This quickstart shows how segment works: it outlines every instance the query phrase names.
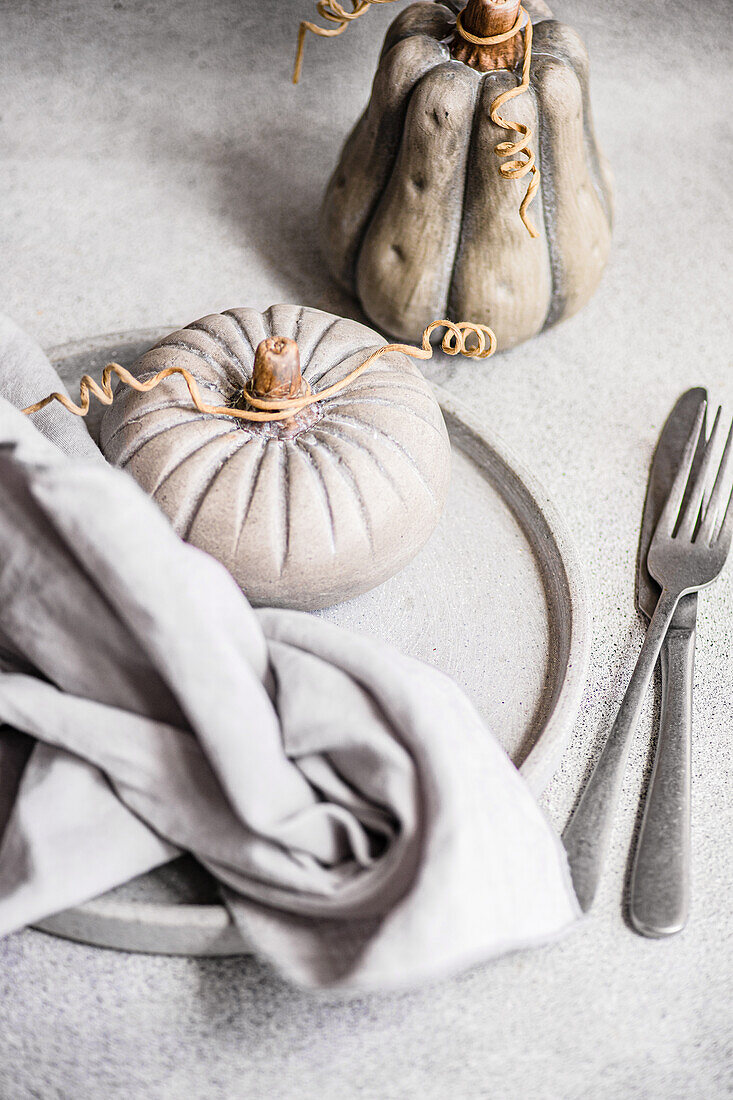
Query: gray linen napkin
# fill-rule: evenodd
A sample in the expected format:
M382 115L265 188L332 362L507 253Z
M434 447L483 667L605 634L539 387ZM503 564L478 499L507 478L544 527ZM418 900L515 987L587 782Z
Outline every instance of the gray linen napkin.
M106 465L80 421L55 404L31 421L16 409L62 385L43 353L9 322L0 320L0 723L0 868L0 935L91 898L188 850L219 880L225 902L246 939L286 976L307 986L366 990L404 987L560 934L579 916L562 846L521 777L460 690L447 676L386 646L299 612L252 609L225 569L204 553L179 541L163 515L127 475Z

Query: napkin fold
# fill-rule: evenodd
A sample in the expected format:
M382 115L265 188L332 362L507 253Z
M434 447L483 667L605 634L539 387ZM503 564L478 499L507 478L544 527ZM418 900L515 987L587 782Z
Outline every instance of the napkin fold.
M0 907L0 935L89 899L188 850L218 879L224 901L246 940L289 978L307 986L361 990L399 988L438 977L505 951L550 940L579 916L562 845L518 772L457 685L440 672L380 643L298 611L253 610L226 570L208 555L180 541L159 509L127 474L108 467L80 421L53 404L31 421L17 409L63 385L42 351L10 322L0 318L0 723Z

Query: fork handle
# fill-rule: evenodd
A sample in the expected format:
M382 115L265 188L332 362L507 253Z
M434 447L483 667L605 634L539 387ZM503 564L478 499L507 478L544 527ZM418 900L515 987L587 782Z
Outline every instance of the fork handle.
M650 937L663 937L681 931L687 922L690 896L690 808L691 734L695 639L695 630L670 629L661 652L662 682L662 709L654 764L646 799L643 821L636 850L630 890L630 918L638 933Z
M613 725L579 802L563 832L563 840L567 853L573 882L582 912L589 910L595 896L610 837L631 742L661 648L681 594L663 588L648 628L635 668Z

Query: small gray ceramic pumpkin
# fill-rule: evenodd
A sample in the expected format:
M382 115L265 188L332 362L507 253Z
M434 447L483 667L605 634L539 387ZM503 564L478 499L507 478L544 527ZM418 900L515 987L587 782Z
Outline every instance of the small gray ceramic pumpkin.
M168 377L144 394L121 386L103 420L100 441L107 460L126 469L159 504L183 538L221 560L254 603L310 609L327 606L369 589L404 567L428 538L441 515L449 481L450 447L440 408L417 366L403 354L390 352L378 359L342 391L284 421L256 424L196 411L182 375ZM169 336L140 358L131 371L141 381L172 365L188 369L195 378L206 405L237 407L253 376L258 397L290 397L302 393L301 376L314 392L340 381L386 341L364 325L316 310L293 306L274 306L263 314L251 309L236 309L206 317ZM262 358L264 351L296 340L300 356Z
M502 178L494 146L518 135L496 125L489 114L498 94L519 84L523 55L523 34L497 46L471 47L455 29L460 4L421 2L404 9L387 33L369 105L347 141L327 191L322 212L322 245L331 271L377 326L401 339L415 340L432 317L469 318L492 326L502 350L575 313L595 291L608 256L613 208L609 172L594 139L588 89L588 57L575 31L551 19L534 20L530 86L501 111L504 118L529 125L542 183L529 211L540 236L533 240L517 213L528 181ZM518 0L471 0L461 15L463 26L481 38L501 32L517 18ZM537 15L545 5L526 3Z

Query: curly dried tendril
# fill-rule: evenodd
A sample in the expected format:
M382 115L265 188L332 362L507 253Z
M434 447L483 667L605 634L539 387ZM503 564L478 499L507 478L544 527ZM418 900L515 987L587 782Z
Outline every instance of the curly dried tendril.
M531 19L520 5L516 22L508 31L489 37L480 38L464 30L460 13L456 20L457 32L468 42L475 45L492 45L506 41L520 32L524 23L524 36L525 46L521 81L517 86L501 93L493 102L490 109L490 117L497 126L518 133L518 141L503 141L498 143L494 150L497 156L515 158L500 164L499 171L504 179L520 180L531 173L531 177L527 190L519 208L520 216L531 237L536 238L539 232L527 216L527 211L540 185L540 172L535 162L535 156L529 147L532 134L531 128L525 124L504 119L499 113L499 109L507 102L526 91L529 87L533 32Z
M53 401L58 401L68 412L81 417L87 416L90 406L90 394L94 394L101 404L109 406L113 403L114 397L111 380L114 373L124 384L141 393L148 392L173 375L181 375L185 381L194 406L202 413L231 416L252 421L261 421L286 418L291 413L286 413L281 416L275 416L231 408L227 406L211 406L203 401L195 377L184 367L172 366L157 372L145 381L140 381L127 369L116 363L108 363L103 370L101 386L88 375L84 375L80 381L80 398L78 406L63 393L55 392L22 410L26 415L30 415L42 409Z
M394 0L351 0L351 11L347 10L338 0L318 0L317 7L318 14L325 20L336 25L332 27L322 27L308 21L302 21L299 28L296 58L293 76L293 83L298 83L301 73L306 34L309 30L314 34L321 37L337 37L345 31L350 23L361 17L372 5L390 3Z
M172 375L181 375L184 379L194 406L201 413L228 417L251 422L268 422L288 419L305 407L326 400L349 386L379 358L395 351L417 359L428 360L435 354L429 338L435 330L442 327L447 328L440 347L449 355L461 354L472 359L486 359L495 353L497 342L493 331L486 325L464 322L454 323L448 320L436 320L425 328L420 348L403 344L388 344L377 348L360 365L339 381L315 393L309 392L294 398L263 398L246 391L243 396L250 408L242 409L226 406L211 406L202 400L196 380L186 368L175 366L167 367L141 382L127 369L116 363L107 364L103 371L101 385L85 374L80 381L80 398L78 406L65 394L55 392L22 410L28 416L57 401L70 413L83 417L89 412L91 393L104 405L112 405L114 398L111 381L113 373L126 385L138 392L148 392Z
M433 322L424 330L421 350L406 348L400 345L393 345L411 356L423 359L432 358L433 350L429 337L435 329L445 327L446 331L441 342L442 350L449 355L462 354L471 359L486 359L493 355L497 347L496 337L491 328L482 324L467 322L454 323L447 320L438 320ZM475 342L470 344L468 342L473 335Z

